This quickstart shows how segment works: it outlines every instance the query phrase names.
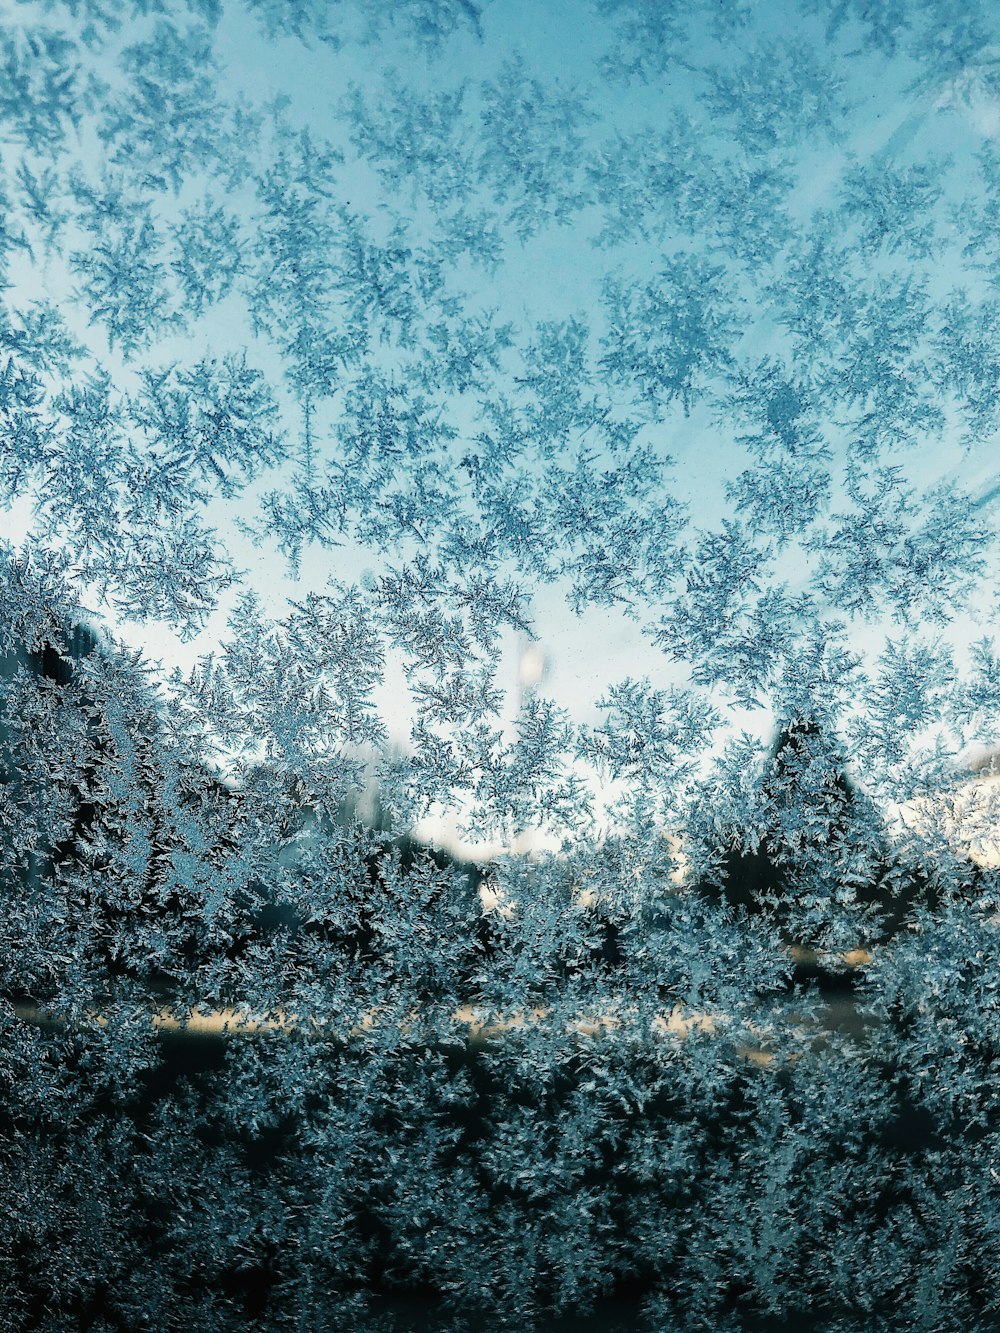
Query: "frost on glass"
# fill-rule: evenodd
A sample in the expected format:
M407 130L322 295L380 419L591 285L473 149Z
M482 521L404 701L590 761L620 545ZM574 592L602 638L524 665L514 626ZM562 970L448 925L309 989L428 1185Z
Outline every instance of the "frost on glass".
M987 2L571 0L551 7L467 0L24 0L7 7L0 45L0 1322L10 1330L539 1328L600 1313L627 1329L988 1329L998 1327L998 928L1000 693L997 571L999 19Z

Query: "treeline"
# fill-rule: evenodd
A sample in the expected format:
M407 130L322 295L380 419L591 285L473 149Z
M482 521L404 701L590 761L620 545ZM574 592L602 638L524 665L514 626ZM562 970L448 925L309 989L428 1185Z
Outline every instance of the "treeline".
M469 867L357 818L350 801L261 765L231 788L170 739L139 665L52 621L2 658L3 886L0 1073L0 1280L11 1330L417 1328L415 1307L393 1324L392 1300L420 1300L428 1328L545 1328L553 1318L624 1309L628 1328L989 1329L999 1317L995 1287L981 1280L996 1256L995 1106L997 933L989 872L908 866L895 856L871 805L845 778L832 739L807 718L787 724L748 792L745 828L701 805L691 816L684 885L665 841L640 850L623 838L556 857ZM224 1037L191 1037L148 1021L157 1006L179 1013L230 1006L283 1021ZM496 1026L495 1038L470 1043L465 1005ZM831 1021L831 1005L846 992L862 1024ZM53 1015L50 1023L24 1021L28 1004Z

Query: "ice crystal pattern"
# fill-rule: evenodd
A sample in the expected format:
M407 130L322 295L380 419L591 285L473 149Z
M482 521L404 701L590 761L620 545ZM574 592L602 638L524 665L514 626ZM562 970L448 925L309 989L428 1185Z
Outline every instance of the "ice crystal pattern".
M960 767L1000 746L996 508L1000 19L988 0L780 1L581 0L550 8L470 0L26 0L8 5L0 34L0 512L10 529L0 548L0 1301L9 1330L392 1328L391 1294L423 1292L431 1326L531 1328L617 1299L626 1327L986 1330L1000 1325L996 788ZM517 643L566 633L576 617L596 629L602 678L583 705L526 675L515 698L499 666ZM412 835L431 814L499 854L474 866ZM390 735L386 693L410 704L407 744ZM642 641L654 666L607 660L617 642ZM161 666L143 638L175 645L184 667Z

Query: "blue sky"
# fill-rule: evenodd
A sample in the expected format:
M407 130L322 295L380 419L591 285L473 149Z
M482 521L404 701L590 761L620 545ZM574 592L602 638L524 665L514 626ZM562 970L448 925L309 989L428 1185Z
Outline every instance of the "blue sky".
M295 484L307 414L316 468L340 466L358 363L345 361L322 394L298 390L280 307L261 322L277 241L262 239L262 181L309 131L319 223L374 247L401 247L414 309L400 317L371 306L363 371L410 392L419 365L428 414L447 427L432 456L474 530L482 495L462 459L485 456L504 409L523 414L544 329L582 327L577 389L601 402L605 421L634 423L624 451L611 430L560 426L539 404L516 467L504 474L505 496L543 492L545 472L587 455L598 474L643 450L661 479L634 499L635 541L648 543L664 503L687 521L664 537L664 568L633 579L619 599L575 594L566 576L543 580L506 547L496 568L516 581L533 613L533 634L498 628L491 653L504 699L495 716L512 735L520 655L535 636L547 666L537 688L580 724L598 725L598 700L615 681L648 677L655 689L696 685L721 712L709 752L740 728L765 738L790 697L779 680L749 705L724 667L699 677L698 649L664 651L684 599L697 601L704 538L740 525L755 553L774 543L759 486L799 477L818 476L826 490L814 514L800 513L759 568L755 606L769 590L812 599L803 623L831 627L873 672L887 638L940 637L965 665L968 645L994 628L996 545L978 547L981 574L956 592L968 543L932 567L945 604L895 590L855 602L841 569L846 527L879 477L913 489L902 525L918 532L947 484L966 525L991 534L996 513L995 414L976 347L986 340L999 268L988 249L992 202L989 154L1000 130L999 36L988 7L903 5L878 32L848 6L843 26L821 22L808 3L674 7L629 1L378 6L186 5L177 0L113 26L58 4L13 6L11 32L62 31L86 76L105 82L53 158L62 181L119 179L164 239L207 199L233 222L241 268L230 290L125 347L110 336L78 257L97 241L72 211L56 242L10 255L8 308L49 301L120 396L135 394L144 370L244 355L277 399L287 458L239 491L191 504L246 578L217 595L199 630L151 614L132 616L122 599L81 582L81 600L165 669L189 669L240 631L226 622L241 589L255 588L273 617L332 578L365 589L396 561L439 550L439 517L421 534L342 530L326 549L306 539L295 580L273 529L254 544L242 528L261 523L261 499ZM819 431L793 459L769 456L752 489L732 489L754 459L732 397L764 361L802 383ZM151 104L138 50L164 32L209 84L135 135ZM55 483L43 469L9 495L9 536L71 545L72 533L38 521ZM414 713L405 689L405 657L388 642L384 682L374 693L393 745L409 746ZM436 368L435 326L457 330L455 350L506 329L472 384L451 386ZM355 292L327 274L329 307L304 314L312 337L340 337ZM925 744L940 720L950 752L997 739L992 721L946 726L944 716L912 737ZM3 162L12 191L22 159L42 168L13 126ZM474 215L470 234L494 234L492 262L454 231L463 208ZM827 244L831 279L812 296L803 273ZM552 553L592 539L571 527L539 538ZM687 279L682 333L662 341ZM156 174L176 150L185 168L173 181ZM627 568L632 550L627 535L614 558Z

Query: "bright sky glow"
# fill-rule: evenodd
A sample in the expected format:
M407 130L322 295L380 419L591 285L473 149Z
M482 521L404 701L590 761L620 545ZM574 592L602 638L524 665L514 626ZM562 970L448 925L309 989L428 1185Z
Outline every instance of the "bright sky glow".
M105 374L133 472L108 484L107 518L129 529L123 547L102 535L57 447L47 444L4 477L7 539L75 556L81 602L152 661L187 674L244 633L232 611L248 588L274 621L334 580L372 606L386 662L369 692L389 749L415 754L454 735L461 711L423 735L410 685L439 669L406 640L420 596L390 631L379 579L424 555L462 582L485 569L519 589L530 627L494 620L484 654L500 694L478 716L510 744L527 697L550 699L578 729L602 726L601 698L627 678L660 690L692 688L719 720L697 744L699 763L743 729L765 741L784 712L829 692L821 677L796 680L810 642L859 654L867 683L838 703L842 726L867 713L886 642L940 641L967 672L972 644L995 630L998 398L990 340L1000 327L993 218L1000 189L1000 36L984 18L948 25L921 9L891 42L852 17L824 28L805 5L649 7L623 0L384 8L351 4L305 7L294 23L279 5L257 0L203 23L212 8L177 4L106 30L40 2L13 7L14 46L55 14L75 42L75 105L42 109L66 134L58 149L12 125L3 149L9 208L7 354L25 346L25 312L48 308L82 353L39 370L52 401L50 442L67 429L66 383ZM230 494L210 466L164 500L151 498L187 428L149 406L155 375L243 357L274 401L281 448L263 469L229 466ZM903 709L895 720L915 747L937 737L952 756L1000 741L996 714ZM188 558L200 609L186 616L177 597L136 592L137 568L162 558L164 588ZM602 829L622 817L612 776L567 753L562 762L597 792ZM531 832L519 816L476 846L558 844L567 829L558 817ZM425 806L418 826L457 846L459 818ZM154 555L153 533L186 516L196 526ZM231 582L205 563L210 548L240 575ZM136 515L121 517L135 485Z

